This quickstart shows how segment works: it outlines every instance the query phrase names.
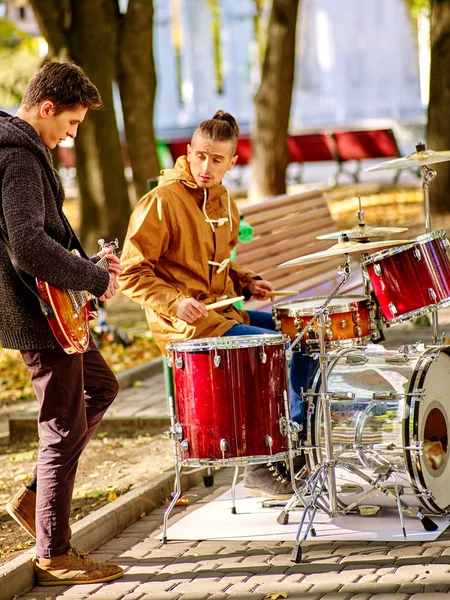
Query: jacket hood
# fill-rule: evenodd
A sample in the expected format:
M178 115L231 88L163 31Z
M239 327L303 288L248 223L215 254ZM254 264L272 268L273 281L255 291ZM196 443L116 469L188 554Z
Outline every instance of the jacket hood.
M53 163L50 151L46 148L35 129L26 121L18 117L14 117L5 112L0 111L0 149L12 149L17 148L27 150L35 154L43 165L50 179L57 188L58 186L53 168Z
M159 181L159 185L168 184L179 181L191 189L199 192L197 200L200 205L206 220L210 225L213 231L215 225L219 224L219 227L225 221L229 221L231 232L232 230L231 207L231 202L229 190L222 184L217 184L208 190L199 188L190 170L189 163L186 156L182 156L177 159L173 169L165 169L161 171L161 175ZM213 202L218 201L220 196L225 193L227 194L227 218L210 219L207 213L206 204L208 200ZM193 194L197 198L197 193Z
M181 181L189 187L194 188L198 187L191 173L187 156L180 156L177 160L173 168L171 169L165 169L161 171L161 175L159 181L159 185L163 184L177 181Z
M14 117L5 112L0 111L0 147L12 147L24 148L41 155L47 156L49 152L44 145L35 129L29 123L18 117Z

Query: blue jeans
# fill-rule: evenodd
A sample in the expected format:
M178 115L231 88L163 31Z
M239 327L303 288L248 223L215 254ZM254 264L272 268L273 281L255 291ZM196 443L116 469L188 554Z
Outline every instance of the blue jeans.
M304 390L308 389L310 380L317 367L317 361L311 357L297 352L293 352L290 365L289 386L289 394L291 418L298 423L304 425L306 416L306 403L301 401L299 392L302 386ZM224 336L260 335L266 333L274 333L275 329L275 325L271 314L257 311L247 311L250 319L250 325L241 324L235 325L226 332Z

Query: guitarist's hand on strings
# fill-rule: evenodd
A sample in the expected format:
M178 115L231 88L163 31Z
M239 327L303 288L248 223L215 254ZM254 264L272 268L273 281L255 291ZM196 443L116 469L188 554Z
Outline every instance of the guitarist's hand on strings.
M109 282L107 290L105 291L103 295L98 298L100 301L104 301L113 297L119 287L119 285L116 279L116 277L114 273L110 272L109 275Z
M121 265L120 260L114 253L114 249L105 245L98 253L97 255L99 258L106 257L108 261L108 271L115 274L116 276L120 274L123 270L123 266Z

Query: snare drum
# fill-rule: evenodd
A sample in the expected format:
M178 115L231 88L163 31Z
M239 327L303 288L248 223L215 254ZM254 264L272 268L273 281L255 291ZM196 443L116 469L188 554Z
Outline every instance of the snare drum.
M381 465L393 465L397 481L411 498L405 499L440 515L450 509L450 466L447 452L450 412L447 396L450 388L450 345L419 352L412 347L406 347L407 353L391 351L376 346L369 350L345 349L334 352L329 363L327 377L328 391L331 396L332 437L334 456L354 465L363 471L371 473ZM311 469L323 462L325 445L321 401L321 376L318 372L309 393L307 445L314 447L307 454ZM346 505L346 495L338 494L339 501Z
M167 344L167 349L171 354L170 359L173 369L175 392L175 408L180 434L181 459L190 463L205 465L219 463L241 464L286 459L288 447L288 416L285 411L284 392L287 388L286 336L278 334L208 338Z
M371 308L371 299L364 296L350 295L335 297L327 307L329 313L325 325L325 341L328 348L359 344L365 346L371 339L372 329L375 329L375 325L371 326L374 314ZM312 297L276 304L272 307L276 328L289 336L292 342L296 336L307 324L314 315L316 311L325 301L328 297ZM301 341L305 341L307 346L316 349L318 345L318 324L316 320L306 332Z
M389 326L423 315L438 308L450 305L450 261L447 253L447 249L449 244L444 231L435 231L418 237L411 243L375 253L362 260L362 265L370 279L375 294L379 304L384 322Z

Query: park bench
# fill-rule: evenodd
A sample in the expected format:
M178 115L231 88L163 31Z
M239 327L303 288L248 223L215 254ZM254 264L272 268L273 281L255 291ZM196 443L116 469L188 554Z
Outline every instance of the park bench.
M316 236L336 231L336 225L331 216L324 194L317 190L291 195L281 195L257 204L239 206L240 211L244 218L254 229L254 239L248 243L239 243L237 247L237 263L251 269L263 278L272 282L276 289L298 290L298 297L316 296L330 293L338 283L337 268L343 261L341 257L304 266L294 266L287 268L278 268L279 264L297 257L327 249L333 245L332 241L317 240ZM361 270L356 268L341 293L345 294L361 284ZM249 309L261 308L263 303L251 300L244 305ZM285 299L277 297L277 302Z
M287 141L288 163L299 165L300 169L296 173L295 179L298 183L302 181L304 164L314 162L327 162L334 161L337 165L337 169L333 178L333 184L337 185L342 174L346 174L355 182L359 182L363 160L374 159L393 159L401 156L394 132L389 128L384 129L328 131L312 133L306 133L289 135ZM252 157L251 141L249 136L241 135L238 141L237 150L238 158L237 165L244 166L248 165ZM186 153L186 147L190 140L186 139L166 142L174 161L180 156ZM394 184L398 181L401 171L397 170L394 177ZM349 163L357 163L354 168L350 171Z

